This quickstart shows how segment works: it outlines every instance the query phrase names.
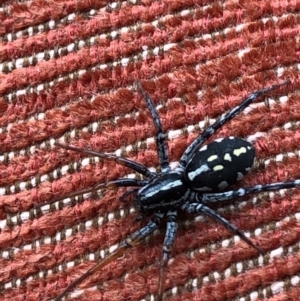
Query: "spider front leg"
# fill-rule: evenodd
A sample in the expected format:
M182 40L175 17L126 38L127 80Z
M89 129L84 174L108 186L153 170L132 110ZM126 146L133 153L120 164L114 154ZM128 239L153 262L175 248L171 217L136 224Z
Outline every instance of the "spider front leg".
M137 81L137 86L140 92L145 100L147 105L150 112L156 128L156 137L157 149L160 165L162 169L162 172L166 172L170 170L169 162L168 149L164 131L163 130L161 122L157 111L154 106L153 102L149 96L146 92L142 87L140 81Z
M84 148L80 148L73 146L66 145L56 142L53 144L55 145L65 149L74 151L86 154L91 155L97 156L104 159L117 162L119 164L127 167L145 176L146 177L151 179L151 178L155 177L156 173L154 173L148 170L145 166L138 163L134 161L124 158L105 153L99 152L89 149Z
M244 233L241 231L235 226L231 224L231 223L216 212L203 204L199 203L186 203L181 206L181 209L188 212L189 213L201 213L214 219L218 222L224 226L230 231L237 235L249 245L255 249L261 254L264 255L265 253L262 249L254 244L250 239L246 237Z
M260 96L276 89L291 82L287 80L278 85L273 85L264 89L259 90L251 94L240 104L234 108L226 114L225 114L213 124L204 130L187 148L183 154L179 162L180 168L185 168L189 161L202 144L209 138L219 129L225 124L234 118L238 114L251 104Z
M116 162L121 165L125 166L137 172L150 179L156 176L156 174L148 170L145 166L131 160L109 154L94 151L90 149L80 148L73 146L66 145L56 142L53 144L65 149L91 155L97 156L101 158ZM128 179L120 179L113 181L109 182L101 183L89 188L74 191L67 194L61 197L55 198L49 201L35 206L37 208L54 203L63 199L76 196L82 194L94 192L102 188L113 189L120 187L125 187L134 186L141 187L147 185L149 181L145 180ZM124 200L124 195L120 200Z
M114 260L122 256L127 249L139 244L143 240L157 229L160 223L160 222L164 215L163 213L156 213L154 217L142 228L138 230L120 244L119 248L113 253L102 261L97 264L90 269L85 273L73 282L61 293L53 300L57 301L61 300L66 294L74 289L77 285L81 283L87 278L92 275L96 272L100 270L108 264Z

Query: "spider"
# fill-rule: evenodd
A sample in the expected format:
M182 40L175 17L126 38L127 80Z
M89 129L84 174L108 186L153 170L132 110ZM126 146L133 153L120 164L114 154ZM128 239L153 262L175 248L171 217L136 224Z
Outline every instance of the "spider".
M191 213L200 213L214 219L243 240L261 254L265 253L260 247L256 245L240 230L208 206L213 203L218 203L247 195L251 193L299 187L300 179L289 181L223 191L222 190L242 179L251 170L255 157L255 148L248 142L238 137L228 137L215 140L208 144L202 145L209 138L219 129L261 96L291 82L287 80L281 83L259 90L251 94L237 106L230 111L224 114L213 124L205 129L186 149L180 159L178 166L173 171L170 167L166 137L157 111L151 99L142 87L141 82L137 82L138 89L145 100L155 125L157 150L161 170L160 174L152 172L144 166L128 159L87 149L55 143L56 146L69 150L96 156L119 163L142 175L145 180L123 178L108 182L98 184L93 187L72 192L63 197L66 198L95 191L102 188L111 189L122 187L131 187L121 197L122 202L132 194L134 203L140 214L137 220L149 217L150 219L146 225L132 234L120 244L116 251L93 267L73 282L54 299L58 301L85 279L111 262L124 254L125 250L138 244L158 228L162 219L166 217L166 232L163 244L162 257L159 270L159 279L157 300L162 300L164 288L165 271L175 239L178 226L177 221L177 211L181 210ZM47 203L49 204L61 199L62 196Z

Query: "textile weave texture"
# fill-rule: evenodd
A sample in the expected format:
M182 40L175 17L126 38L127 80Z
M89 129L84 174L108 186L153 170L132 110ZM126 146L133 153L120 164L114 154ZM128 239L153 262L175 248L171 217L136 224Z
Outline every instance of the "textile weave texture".
M155 129L144 100L137 91L135 83L138 78L155 103L166 132L171 162L174 167L184 150L201 131L253 91L290 79L291 84L258 100L215 134L212 139L229 136L241 137L253 143L257 151L257 159L251 173L234 187L250 186L300 178L300 34L300 1L235 0L223 1L198 0L116 1L33 0L29 1L0 1L0 253L0 297L2 301L43 301L53 299L69 284L97 262L111 254L118 244L146 222L133 222L138 213L131 202L121 203L119 198L125 190L101 190L95 193L58 201L51 205L40 207L36 206L79 189L87 188L99 183L124 177L141 177L136 173L115 163L55 147L54 141L118 155L136 161L157 172L159 167L154 137ZM202 216L180 214L179 230L167 271L164 300L230 301L263 300L274 301L299 300L300 290L300 188L254 195L212 207L242 230L267 253L264 257L214 221ZM165 223L139 246L131 249L85 281L69 294L67 300L111 301L140 300L155 300L158 282L158 269L165 229Z

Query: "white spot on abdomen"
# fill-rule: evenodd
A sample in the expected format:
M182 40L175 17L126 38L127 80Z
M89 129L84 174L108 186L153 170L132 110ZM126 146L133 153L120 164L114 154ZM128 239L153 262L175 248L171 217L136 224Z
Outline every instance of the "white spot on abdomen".
M232 161L232 159L229 153L226 153L224 156L224 160L228 161Z
M199 149L199 151L203 151L207 150L207 145L204 145L203 147Z
M227 187L228 186L229 186L228 182L224 181L220 182L222 183L219 183L218 187L219 189L223 189Z
M224 166L220 165L217 165L213 167L214 172L215 171L218 171L224 169Z
M219 138L215 140L214 141L214 142L218 142L219 143L223 141L225 139L223 138Z
M236 149L234 150L233 153L235 156L240 156L242 154L247 152L246 148L244 147L240 147L242 148Z
M219 157L216 155L212 155L206 160L209 162L210 162L217 159Z
M244 175L240 172L237 172L237 181L239 181L239 180L243 179Z

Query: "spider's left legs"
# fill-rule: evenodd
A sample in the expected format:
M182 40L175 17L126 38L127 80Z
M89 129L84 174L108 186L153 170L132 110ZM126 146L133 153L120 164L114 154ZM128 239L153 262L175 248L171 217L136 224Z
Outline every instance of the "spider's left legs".
M185 168L187 164L194 154L205 141L209 138L219 129L226 123L233 119L235 116L241 112L258 98L258 97L291 82L287 80L282 83L265 88L252 93L241 103L237 106L227 113L223 115L213 124L204 130L187 148L183 154L179 162L179 166L182 168Z
M121 157L115 156L111 154L104 153L85 148L80 148L73 146L69 145L65 145L55 141L54 145L58 146L65 149L74 151L79 152L85 154L97 156L104 159L117 162L119 164L127 167L143 175L148 178L154 178L156 174L150 171L144 166L134 161Z
M64 199L69 198L88 193L92 193L104 188L109 189L115 189L121 187L125 187L134 186L141 187L147 185L149 182L146 180L140 180L124 178L123 178L112 181L101 183L95 185L91 187L86 188L79 190L73 191L66 194L50 200L50 201L38 204L35 205L35 208L39 208L46 205L49 205L56 202ZM127 197L129 193L124 192L125 197ZM128 190L131 191L133 190Z
M146 102L147 106L148 107L152 117L156 128L156 136L157 150L159 158L160 165L162 169L163 173L170 170L169 162L168 149L164 131L163 130L161 122L157 111L155 107L154 106L153 102L149 96L146 92L142 87L140 81L137 81L137 86L139 90Z
M222 192L214 193L205 193L200 196L196 196L196 199L200 202L206 204L212 203L216 203L222 201L226 201L231 200L235 198L242 197L249 194L283 189L288 189L293 188L300 187L300 179L298 179L293 181L279 182L270 184L262 185L256 185L252 187L239 188L238 190L234 190Z
M55 301L61 300L64 296L87 278L95 273L114 260L122 256L127 249L139 244L141 241L155 231L158 227L160 222L164 215L164 214L159 212L155 214L155 215L144 227L140 229L135 232L122 242L117 250L106 258L94 266L85 273L78 278L73 282L61 293L55 298Z
M178 227L177 218L177 211L169 211L167 214L167 226L166 233L163 245L163 256L160 265L159 278L159 282L158 297L157 301L161 301L162 299L163 292L165 280L165 276L166 268L170 255L171 250L175 240Z
M250 239L246 237L244 233L237 228L237 227L233 225L227 220L220 215L215 211L201 203L186 203L181 206L181 209L188 212L189 213L201 213L210 217L214 219L218 222L224 226L230 231L237 235L249 245L256 249L259 253L264 254L266 253L259 247L254 244Z

